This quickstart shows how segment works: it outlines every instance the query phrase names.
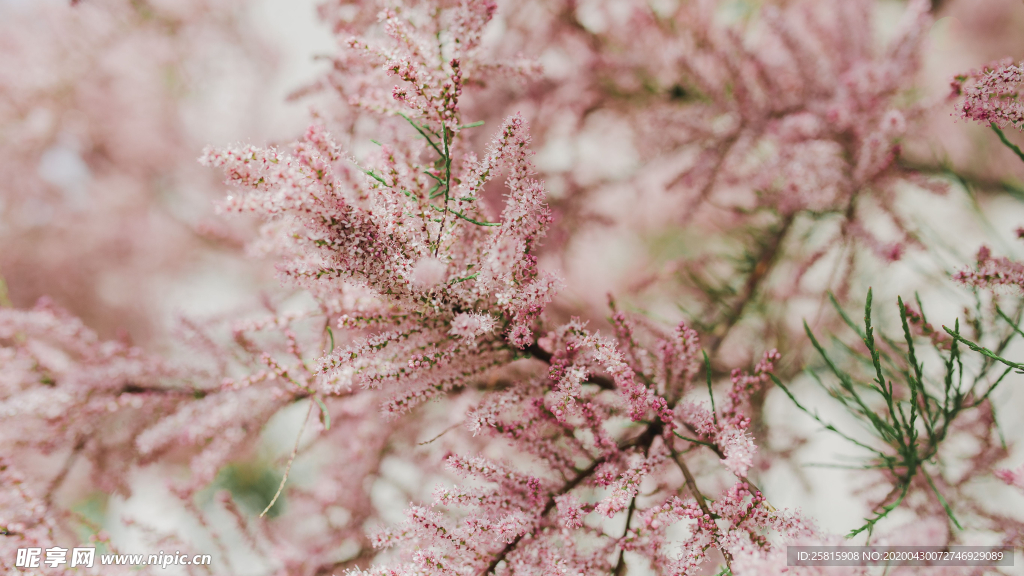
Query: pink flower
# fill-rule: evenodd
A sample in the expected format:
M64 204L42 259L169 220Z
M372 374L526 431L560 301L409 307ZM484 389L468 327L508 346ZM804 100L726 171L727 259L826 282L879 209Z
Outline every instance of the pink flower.
M993 124L1001 128L1009 126L1024 130L1024 104L1021 100L1024 81L1024 63L1014 65L1011 59L1004 59L987 65L978 70L972 70L967 74L956 77L952 84L953 96L958 97L963 96L963 101L956 105L957 116L986 125Z
M1014 470L1005 469L997 470L995 473L996 477L1004 482L1021 490L1024 491L1024 465Z
M981 288L991 288L1009 286L1024 290L1024 265L1010 260L1004 257L996 258L992 256L990 250L984 246L978 250L977 259L977 267L973 269L966 269L956 272L953 276L954 280L970 286L975 286Z
M461 337L468 341L475 342L476 336L487 334L492 332L496 326L495 320L490 316L485 314L469 313L460 313L452 319L450 334Z

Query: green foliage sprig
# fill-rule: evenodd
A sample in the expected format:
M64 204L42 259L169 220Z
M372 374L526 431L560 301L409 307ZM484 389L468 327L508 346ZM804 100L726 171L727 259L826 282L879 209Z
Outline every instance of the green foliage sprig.
M933 477L941 475L942 463L938 454L940 445L948 437L953 421L966 410L979 407L1012 370L1024 374L1024 365L1007 360L1000 355L1012 337L1024 333L1010 316L999 310L999 316L1013 328L1001 341L995 352L964 338L959 332L959 320L954 329L944 329L953 338L947 342L929 341L942 363L942 376L938 378L929 375L911 329L907 308L900 297L898 301L903 339L892 339L876 332L872 322L872 293L869 289L866 300L863 326L854 323L833 298L832 302L842 319L858 336L863 345L861 350L834 340L869 376L859 377L824 347L805 322L805 332L824 364L824 370L806 370L813 380L863 425L873 438L863 441L822 418L818 413L799 401L794 393L773 374L772 379L797 407L827 429L870 454L861 468L886 470L894 480L892 489L861 526L850 531L848 538L866 531L870 535L876 524L904 502L917 477L921 477L955 526L963 529L946 497L938 489ZM977 376L965 375L961 344L986 357ZM999 362L1007 367L994 382L987 384L990 371ZM827 383L819 372L823 372L835 379L834 383Z

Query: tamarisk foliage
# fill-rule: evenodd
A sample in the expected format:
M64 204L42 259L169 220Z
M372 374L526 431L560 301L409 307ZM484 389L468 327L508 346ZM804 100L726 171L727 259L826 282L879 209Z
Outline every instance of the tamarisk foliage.
M77 43L110 73L97 81L29 83L0 71L0 160L14 183L32 182L31 197L17 184L0 187L0 232L28 246L51 228L11 214L75 222L74 191L109 191L96 206L121 206L115 182L128 183L143 213L161 213L161 194L190 169L226 178L227 196L216 205L230 225L190 229L229 262L245 258L244 270L276 272L281 286L239 289L252 298L202 318L183 318L165 346L134 346L128 332L87 327L95 308L71 298L68 312L46 300L31 308L24 267L13 267L0 292L0 565L25 547L145 545L217 552L213 573L406 576L660 575L817 573L786 566L785 545L842 543L798 508L803 502L776 499L780 463L798 471L806 436L767 410L786 398L867 458L849 474L863 485L867 514L846 536L898 544L959 544L983 538L1020 546L1024 524L1009 512L992 510L975 488L993 477L1019 488L1022 472L1005 469L1014 439L1001 438L994 404L1022 367L1011 360L1022 311L983 291L1024 285L1021 265L987 251L954 278L974 291L979 305L945 331L929 324L922 303L898 303L897 330L889 331L870 290L862 324L844 313L871 269L935 253L904 194L935 199L950 188L901 162L902 146L928 107L917 82L936 4L909 0L880 44L872 0L613 2L450 0L325 0L318 13L337 39L337 51L319 59L330 67L294 97L321 96L311 123L291 143L215 146L187 149L188 170L174 163L183 146L137 154L136 141L161 142L185 131L185 111L167 98L168 129L137 130L105 90L160 54L197 38L200 0L175 12L171 2L77 2L52 38L90 34L89 16L109 40ZM1019 69L1010 66L959 79L964 117L1014 127ZM169 253L196 251L157 226L120 237L121 210L110 210L110 221L80 219L121 242L141 237ZM55 179L42 157L72 150L101 186ZM861 428L821 415L799 386L805 370ZM0 47L34 62L32 35L0 32ZM178 511L181 526L161 526L146 505ZM87 262L67 250L69 278L90 278ZM167 43L119 42L155 29L168 36ZM146 302L154 327L167 310ZM154 274L113 257L141 279ZM857 339L821 336L849 329ZM39 197L62 210L39 210Z
M838 312L860 341L854 346L834 338L834 350L829 352L806 325L807 335L825 366L807 369L808 375L862 425L859 431L837 426L801 401L784 383L772 375L774 382L785 392L796 406L829 431L868 454L862 468L881 473L892 489L872 507L872 515L848 534L849 538L866 531L870 535L878 523L906 502L915 501L915 505L943 509L951 526L963 531L957 512L981 516L972 520L999 525L1004 520L971 503L961 490L980 472L974 469L953 480L948 469L948 461L940 449L952 434L971 436L984 447L975 454L976 459L995 458L1006 447L993 441L996 412L990 397L1012 372L1021 373L1024 367L1001 358L997 352L983 348L961 337L959 325L938 333L927 321L922 308L915 309L898 298L902 334L896 339L877 332L872 321L872 290L868 291L862 326L852 321L834 300ZM1015 320L997 308L998 315L1006 321L997 350L1003 351L1019 333L1019 309ZM980 364L964 357L964 346L984 354ZM989 421L989 425L968 427L962 420ZM926 360L940 364L937 371L926 364ZM921 497L932 501L921 505Z

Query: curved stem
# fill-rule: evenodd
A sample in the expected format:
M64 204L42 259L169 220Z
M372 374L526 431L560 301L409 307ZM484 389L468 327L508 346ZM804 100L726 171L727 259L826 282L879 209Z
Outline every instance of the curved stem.
M714 516L707 505L706 499L697 486L695 479L685 463L674 448L669 446L673 459L683 473L686 485L703 513L714 523ZM722 547L719 547L730 573L732 572L731 567L732 558L730 553ZM723 536L719 533L719 537ZM720 533L720 530L715 531Z

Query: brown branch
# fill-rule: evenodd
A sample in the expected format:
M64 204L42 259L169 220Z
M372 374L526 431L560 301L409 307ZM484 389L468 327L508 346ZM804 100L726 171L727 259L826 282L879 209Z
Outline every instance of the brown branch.
M714 516L708 507L705 498L697 486L695 479L675 449L670 446L670 451L674 460L677 464L683 473L686 485L693 496L696 500L703 513L714 523ZM730 553L723 548L720 548L730 573L732 572L731 567L732 558Z
M564 485L559 491L551 495L539 517L544 518L555 506L555 498L567 493L579 485L594 473L599 466L607 460L607 454L595 460L589 467L582 471L575 477ZM508 543L492 560L481 574L483 576L493 573L497 567L518 545L525 534L520 534L513 541Z
M556 498L570 492L594 474L599 466L608 460L612 452L595 459L592 463L556 492L550 495L544 508L537 518L544 518L556 505ZM634 439L618 446L619 451L635 447L639 447L645 450L649 448L653 442L663 431L662 422L658 421L647 426L643 432ZM486 568L481 572L481 576L493 574L498 565L519 545L525 534L520 534L511 542L506 545L491 561Z
M764 245L753 269L748 277L738 298L727 312L722 322L711 336L709 346L709 356L714 356L729 333L742 317L747 307L757 295L759 289L777 261L781 246L794 220L794 215L786 215L783 220L780 227L769 239L768 243Z
M147 385L130 382L121 387L117 394L131 394L154 393L173 395L193 396L197 399L205 397L208 393L208 391L196 388L167 387L156 385Z
M697 196L684 210L684 216L681 224L686 224L693 216L701 205L706 202L717 183L720 171L741 136L745 126L741 124L734 133L723 140L718 146L721 152L710 169L707 179ZM684 171L666 186L665 190L670 190L684 180L690 172Z
M44 496L44 503L48 508L52 506L52 501L55 493L63 483L81 452L85 446L86 441L86 437L79 437L76 441L71 452L66 459L61 469L51 482Z
M685 482L692 495L696 500L703 513L709 517L712 517L712 514L706 503L706 499L702 494L696 484L695 479L685 464L679 456L678 452L673 448L670 449L673 459L681 470L684 476Z
M554 355L544 350L535 342L528 347L524 350L535 358L544 362L550 364Z
M631 500L627 515L622 539L624 539L628 534L632 518L636 509L636 495ZM625 566L624 554L625 550L620 545L620 551L616 565L613 572L613 576L622 576Z

